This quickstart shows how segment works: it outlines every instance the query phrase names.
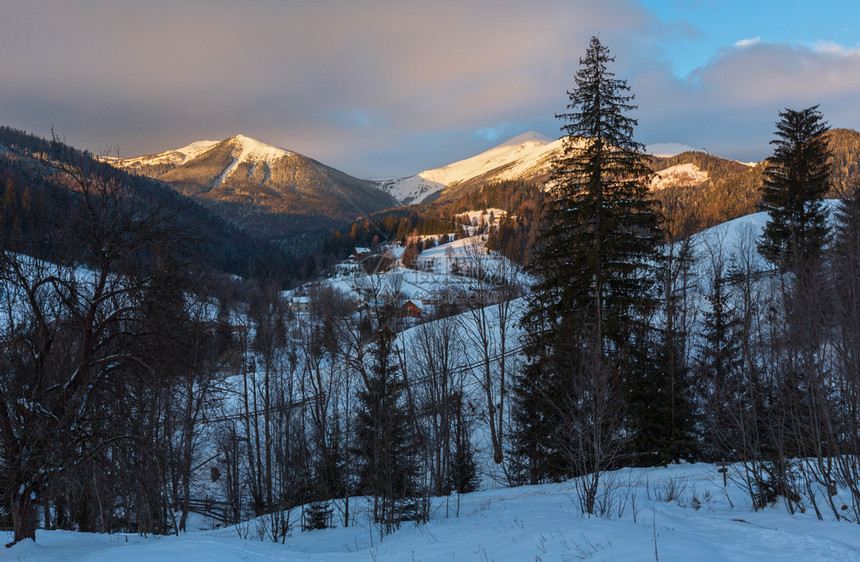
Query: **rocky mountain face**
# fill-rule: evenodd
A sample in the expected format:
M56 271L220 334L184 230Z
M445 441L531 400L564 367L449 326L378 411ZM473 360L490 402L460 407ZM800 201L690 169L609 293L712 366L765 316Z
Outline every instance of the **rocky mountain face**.
M241 135L221 141L200 141L178 149L147 156L112 160L113 164L128 171L163 181L181 193L198 199L214 212L253 234L277 238L300 231L326 228L399 204L390 194L379 190L374 182L358 179L297 153L273 147Z

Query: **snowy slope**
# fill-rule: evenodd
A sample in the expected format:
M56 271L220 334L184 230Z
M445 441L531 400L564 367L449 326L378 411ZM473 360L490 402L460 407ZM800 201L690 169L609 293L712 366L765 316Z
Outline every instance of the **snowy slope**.
M695 164L689 163L670 167L655 173L650 186L651 190L659 190L674 186L697 186L706 182L709 177L708 173L699 169Z
M803 514L789 515L777 506L753 513L746 492L730 479L725 489L714 465L696 464L643 469L624 469L603 477L613 481L617 507L604 517L587 517L580 515L573 482L478 492L458 497L435 499L429 524L418 527L408 524L381 541L368 520L367 507L356 497L351 508L358 515L349 527L302 532L297 524L283 544L250 539L256 535L256 521L234 528L174 536L145 538L134 535L104 535L55 531L37 531L38 544L28 541L0 552L0 560L72 560L132 562L154 560L216 561L227 560L272 561L437 561L534 561L616 560L625 561L729 561L860 560L860 535L855 524L826 517L819 522L811 508ZM677 500L666 501L666 493L673 485L680 493ZM739 467L733 467L731 476L738 474Z
M514 179L529 171L542 168L548 169L553 155L561 150L561 140L554 141L536 132L527 132L476 156L436 169L424 171L416 175L394 180L382 180L379 187L404 203L418 203L439 192L449 185L471 179L504 168L494 179Z
M143 165L163 165L174 166L181 165L201 154L213 146L219 143L219 141L204 140L197 141L180 148L156 154L123 159L113 158L108 158L108 160L119 166L126 167L133 167Z
M737 218L720 224L698 233L692 237L693 245L696 252L697 265L702 271L706 270L710 253L719 250L726 259L742 253L747 255L755 269L763 270L771 267L757 251L756 245L769 219L768 212L759 212ZM823 208L828 214L828 220L832 226L840 202L836 199L828 199L823 201Z
M220 173L216 175L211 187L217 188L243 165L253 170L258 167L267 169L269 174L279 160L294 153L269 145L241 134L222 141L197 141L183 147L157 154L121 159L111 159L112 163L119 167L135 170L159 169L162 174L164 169L170 169L186 165L198 159L205 159L207 154L220 148L228 150L230 159Z

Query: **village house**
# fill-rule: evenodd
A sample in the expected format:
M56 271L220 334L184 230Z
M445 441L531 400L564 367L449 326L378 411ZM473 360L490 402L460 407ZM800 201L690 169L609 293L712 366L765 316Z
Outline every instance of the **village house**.
M306 296L296 296L291 299L289 305L291 311L295 314L309 314L311 310L311 298Z
M420 306L419 306L411 300L409 300L400 307L399 313L400 317L410 318L414 318L418 319L422 318L422 310Z

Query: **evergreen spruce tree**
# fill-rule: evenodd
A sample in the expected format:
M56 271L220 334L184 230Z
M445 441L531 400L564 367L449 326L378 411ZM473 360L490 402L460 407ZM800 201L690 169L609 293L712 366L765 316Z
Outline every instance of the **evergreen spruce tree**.
M703 454L707 457L719 457L724 460L732 456L734 434L726 429L732 426L730 418L743 408L747 391L739 374L742 364L741 333L743 325L736 309L731 302L728 284L722 264L717 264L711 275L711 288L706 298L710 307L704 311L698 359L696 393L701 409L699 413L700 425L704 432Z
M302 531L307 531L325 529L331 527L331 522L333 509L328 501L310 502L304 509L304 518L302 526Z
M827 237L826 214L821 202L829 187L830 153L824 133L830 130L817 105L803 110L786 109L779 113L780 119L777 123L776 138L770 142L775 146L773 155L767 161L762 189L762 207L771 215L759 244L760 253L783 271L793 271L803 263L819 258Z
M860 294L858 284L860 277L860 180L855 180L855 184L851 192L843 196L836 214L836 221L831 261L837 290L837 297L841 302L840 307L842 311L855 316L855 337L860 335ZM858 360L860 360L860 347L857 351Z
M384 319L380 323L373 347L373 369L366 381L365 388L358 393L359 409L356 418L356 447L354 452L361 460L360 486L363 492L374 497L374 517L383 533L392 532L405 517L403 511L409 508L409 498L413 498L417 492L416 478L415 445L406 411L402 403L403 380L398 363L394 355L394 336Z
M694 260L692 243L686 239L681 241L670 240L665 244L658 270L662 288L660 302L662 324L656 332L645 327L643 335L644 345L654 353L640 352L636 354L643 363L642 373L636 379L636 386L642 390L642 401L634 403L639 429L635 443L638 464L666 463L694 456L695 440L693 435L691 373L687 360L688 334L688 291ZM652 344L647 339L657 339Z
M707 297L710 308L703 313L703 329L702 333L703 341L700 351L700 366L707 374L709 379L728 380L742 364L739 333L742 328L742 324L734 307L731 302L726 279L722 271L716 271L713 276L711 284L711 289Z
M553 357L544 355L530 357L521 374L515 378L513 392L514 396L512 412L515 429L511 437L511 444L509 469L513 483L535 485L544 480L559 480L571 473L571 469L557 440L557 429L560 425L561 404L555 398L566 395L565 371L556 371ZM542 353L551 351L548 335L539 329L528 336L527 352ZM535 319L531 317L529 329L536 329Z
M800 111L786 109L781 112L773 145L775 149L764 172L763 205L771 215L759 244L760 253L780 270L792 275L780 277L781 289L775 306L777 330L770 342L773 352L767 373L773 382L774 399L768 413L782 414L770 419L762 452L773 490L786 498L788 509L794 509L795 494L791 458L803 455L796 442L785 440L785 435L813 431L810 397L826 395L826 391L819 364L819 356L828 328L825 324L827 300L823 290L826 286L823 264L823 250L828 237L827 213L821 201L829 186L831 155L824 135L829 129L816 105ZM773 427L781 427L783 431L774 431Z
M564 151L555 163L543 234L531 270L538 278L524 321L529 362L519 381L518 416L533 425L529 431L540 435L544 443L531 443L531 450L540 452L538 473L553 474L553 463L565 457L568 473L602 470L619 459L619 442L635 428L625 426L623 411L648 399L637 386L635 372L642 367L634 335L648 332L643 323L655 305L654 272L661 235L654 203L648 196L649 171L640 145L632 138L636 120L626 114L635 108L626 81L617 79L607 66L615 60L597 37L593 37L575 78L575 88L569 92L569 112L556 116L564 122Z
M473 447L471 443L469 424L463 411L462 394L457 393L455 403L456 412L454 422L454 449L449 469L450 479L450 487L458 493L462 494L478 490L479 480Z
M860 401L860 380L857 375L860 371L860 180L856 180L851 192L844 195L836 215L836 223L829 268L833 275L834 317L838 343L835 347L835 371L839 380L844 381L841 396L843 416L841 422L845 428L842 433L853 437L847 440L852 453L860 452L860 438L856 429L860 424L860 412L856 406Z

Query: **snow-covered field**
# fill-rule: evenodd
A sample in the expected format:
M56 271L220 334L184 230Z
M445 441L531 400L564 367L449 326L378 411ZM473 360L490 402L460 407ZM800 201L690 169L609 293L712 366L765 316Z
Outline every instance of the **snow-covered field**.
M817 520L812 510L790 516L778 505L759 512L751 512L745 491L730 479L725 489L714 465L697 464L643 469L626 469L609 474L614 481L615 505L605 517L580 515L573 482L484 491L461 496L458 509L456 496L435 501L431 522L421 527L408 524L382 540L361 513L350 527L300 532L297 526L283 544L240 538L239 534L254 535L254 524L169 537L141 537L121 534L103 535L55 531L37 531L37 544L30 541L0 551L0 560L76 560L97 561L182 560L186 562L227 560L368 561L494 560L498 561L653 560L673 561L778 560L860 560L860 528L852 523ZM671 489L680 497L666 501Z
M404 299L410 299L419 304L422 300L438 298L439 294L446 292L472 292L478 284L468 273L478 268L494 275L513 275L515 269L520 283L528 282L528 278L506 258L486 249L487 235L475 235L439 245L423 251L415 258L415 269L403 267L399 262L403 252L403 247L390 247L384 252L395 261L395 267L388 271L376 275L371 279L357 266L350 268L342 267L337 275L323 281L327 285L351 297L358 297L367 292L370 285L376 285L385 292L397 290ZM504 211L497 209L466 213L476 226L482 219L488 221L492 211L496 223ZM284 291L285 298L292 298L292 292Z

